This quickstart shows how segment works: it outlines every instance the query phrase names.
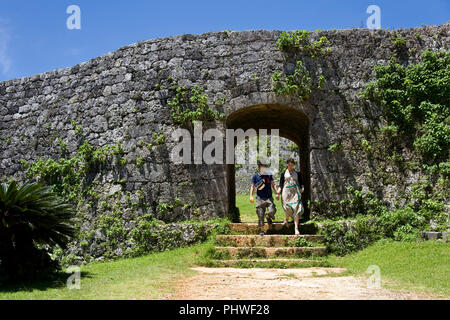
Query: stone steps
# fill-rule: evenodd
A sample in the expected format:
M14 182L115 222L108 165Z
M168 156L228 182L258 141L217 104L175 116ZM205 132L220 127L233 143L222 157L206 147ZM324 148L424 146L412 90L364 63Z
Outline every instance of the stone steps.
M277 268L281 269L292 268L299 268L322 267L329 267L330 265L327 261L323 260L292 259L241 259L219 260L212 260L208 266L209 267L222 268L220 267L243 268Z
M218 246L227 247L288 247L292 245L296 239L302 238L309 242L314 243L318 243L323 240L323 236L317 235L270 235L261 236L257 235L217 235L216 238L216 242Z
M204 266L211 267L259 268L294 268L317 267L330 267L329 263L325 257L327 253L326 248L321 245L325 237L318 235L318 228L314 223L299 224L299 230L302 235L294 235L294 222L284 225L280 222L275 222L271 226L265 225L264 230L266 235L260 236L260 229L257 223L234 223L230 225L232 235L216 235L216 246L210 258L204 262Z
M216 247L215 250L223 256L232 259L255 258L285 257L290 257L301 258L315 256L322 256L326 255L326 247Z
M290 223L284 226L281 222L274 222L270 228L267 224L264 226L264 230L267 235L273 234L277 234L294 235L294 223ZM230 226L230 231L241 234L260 234L260 229L257 223L231 223ZM319 231L316 225L312 223L308 223L304 224L299 224L299 232L302 234L315 234Z

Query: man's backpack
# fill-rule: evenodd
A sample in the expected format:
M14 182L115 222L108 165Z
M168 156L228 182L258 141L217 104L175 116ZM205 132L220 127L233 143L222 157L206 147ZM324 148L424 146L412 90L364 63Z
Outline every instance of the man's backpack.
M255 186L257 190L261 190L264 189L265 185L265 181L264 180L258 172L259 182L258 180L256 184L255 185Z

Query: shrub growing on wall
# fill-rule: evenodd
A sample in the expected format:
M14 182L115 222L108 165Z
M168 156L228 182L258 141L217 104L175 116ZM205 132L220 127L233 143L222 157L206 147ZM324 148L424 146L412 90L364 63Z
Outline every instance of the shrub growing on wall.
M434 52L427 49L422 55L422 63L406 66L398 64L394 58L386 65L375 66L376 74L376 80L368 84L362 95L366 99L373 101L385 107L388 120L404 134L414 139L414 146L424 159L434 164L448 161L450 141L450 51L444 51Z

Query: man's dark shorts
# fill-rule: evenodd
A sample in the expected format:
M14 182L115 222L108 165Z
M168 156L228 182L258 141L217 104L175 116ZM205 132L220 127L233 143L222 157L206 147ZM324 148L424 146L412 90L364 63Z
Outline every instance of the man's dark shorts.
M264 226L264 221L266 209L267 209L268 219L269 217L272 221L274 219L276 211L276 207L275 205L272 197L264 200L258 197L257 196L256 203L256 212L258 216L258 223L259 227Z

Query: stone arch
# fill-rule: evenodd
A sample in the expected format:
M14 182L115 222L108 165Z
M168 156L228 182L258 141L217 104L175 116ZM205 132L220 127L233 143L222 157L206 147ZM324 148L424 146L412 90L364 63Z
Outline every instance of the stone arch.
M227 129L244 129L242 130L254 129L258 131L260 129L279 129L280 136L288 139L299 145L299 158L300 168L305 186L305 191L303 199L306 209L304 217L309 220L310 215L308 203L311 196L310 169L310 149L309 145L310 125L314 116L313 107L306 105L291 103L294 101L286 101L282 99L262 99L269 103L261 103L244 106L238 104L234 104L234 108L230 108L226 111L232 111L227 115L226 125ZM237 211L236 204L235 179L235 165L227 165L226 175L228 198L228 210L231 216ZM255 101L253 98L249 101ZM236 141L234 143L236 147Z

